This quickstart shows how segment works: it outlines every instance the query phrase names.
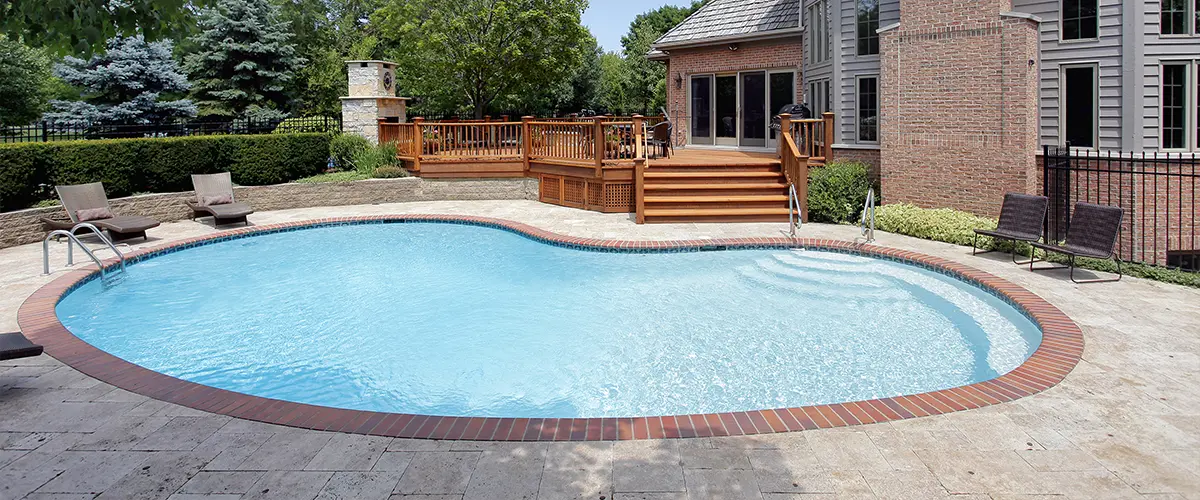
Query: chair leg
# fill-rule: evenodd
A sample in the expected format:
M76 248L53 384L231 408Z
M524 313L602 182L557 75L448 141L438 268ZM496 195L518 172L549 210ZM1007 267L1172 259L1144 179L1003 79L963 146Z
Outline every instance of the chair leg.
M1041 259L1036 259L1035 256L1036 249L1030 244L1030 249L1029 260L1025 261L1016 261L1016 243L1014 240L1014 245L1012 251L1012 256L1014 264L1021 265L1027 264L1031 264L1035 262L1041 261Z
M1116 278L1105 278L1085 280L1076 280L1073 274L1075 266L1074 263L1074 258L1072 255L1071 262L1071 279L1074 283L1079 284L1095 283L1114 282L1120 281L1123 276L1121 269L1121 262L1119 257L1114 256L1113 259L1117 267Z
M992 250L979 251L977 244L978 234L975 234L973 238L972 247L972 255L977 255L991 252Z

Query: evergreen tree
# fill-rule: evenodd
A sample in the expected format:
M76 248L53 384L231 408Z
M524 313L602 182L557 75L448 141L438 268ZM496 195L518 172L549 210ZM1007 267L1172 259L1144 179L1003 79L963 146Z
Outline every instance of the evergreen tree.
M169 95L186 92L190 86L172 56L172 46L170 41L146 42L140 34L132 37L115 37L108 40L106 53L85 60L69 56L54 68L56 75L67 83L81 90L82 101L55 100L51 102L56 111L44 115L50 119L64 121L82 120L95 123L118 124L134 124L157 123L177 117L190 117L196 115L196 107L189 99L161 100Z
M0 126L9 125L24 125L34 120L44 111L48 95L46 83L50 78L50 67L46 58L34 50L19 43L0 38Z
M190 39L197 51L185 56L184 68L192 78L195 96L202 115L218 115L272 119L285 117L289 102L286 91L296 74L307 61L298 54L287 22L282 20L278 8L268 0L217 0L214 6L201 11L199 22L201 32Z

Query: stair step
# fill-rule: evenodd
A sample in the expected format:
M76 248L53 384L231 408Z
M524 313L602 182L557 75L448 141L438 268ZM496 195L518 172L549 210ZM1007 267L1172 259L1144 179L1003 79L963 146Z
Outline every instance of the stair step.
M655 209L647 208L645 211L645 217L718 217L741 216L761 216L778 215L787 216L789 212L789 208L760 207L756 208L710 208L688 209Z
M788 195L772 194L770 195L686 195L664 196L647 196L643 199L647 204L652 203L742 203L765 202L779 202L786 203L788 200Z
M661 190L706 190L729 189L786 189L788 184L777 182L732 182L728 183L646 183L644 187L646 191Z
M647 171L644 178L651 179L704 179L716 177L723 178L757 178L776 179L782 174L778 172L764 171L673 171L661 172Z

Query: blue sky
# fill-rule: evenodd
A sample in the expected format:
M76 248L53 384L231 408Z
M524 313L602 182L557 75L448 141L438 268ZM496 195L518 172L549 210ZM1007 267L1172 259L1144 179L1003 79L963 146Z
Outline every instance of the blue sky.
M681 6L690 5L691 0L591 0L590 4L583 17L583 24L589 28L601 46L606 51L621 51L620 38L627 33L629 25L637 15L657 8L664 5L672 5Z

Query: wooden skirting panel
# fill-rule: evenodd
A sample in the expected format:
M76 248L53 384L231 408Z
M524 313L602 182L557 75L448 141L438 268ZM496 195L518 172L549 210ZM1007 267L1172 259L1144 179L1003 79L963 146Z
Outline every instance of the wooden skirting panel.
M627 213L633 211L633 189L632 182L624 181L609 181L591 178L543 173L538 173L539 185L539 202L609 213Z
M524 164L520 161L480 161L468 160L466 161L425 161L421 163L419 175L425 178L491 178L524 177Z

